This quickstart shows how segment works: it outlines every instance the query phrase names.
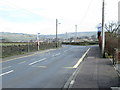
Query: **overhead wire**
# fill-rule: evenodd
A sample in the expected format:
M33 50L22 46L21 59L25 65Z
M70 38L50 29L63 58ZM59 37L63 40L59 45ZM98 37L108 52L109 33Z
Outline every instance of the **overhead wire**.
M86 10L84 14L82 19L80 20L81 24L80 22L81 26L85 20L85 19L87 16L90 8L93 1L94 0L90 0L90 1Z
M3 0L7 2L4 2L9 5L9 7L14 8L14 9L18 8L22 10L22 12L26 13L30 15L32 14L40 16L38 14L34 13L31 11L27 9L23 8L20 7L14 4L9 1ZM11 4L13 6L10 6Z

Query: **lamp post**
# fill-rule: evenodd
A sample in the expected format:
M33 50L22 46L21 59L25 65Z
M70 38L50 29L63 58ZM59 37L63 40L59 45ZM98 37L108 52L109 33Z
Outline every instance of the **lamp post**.
M57 47L58 37L57 35L58 31L57 33L58 27L58 19L56 19L56 49Z
M58 46L58 24L62 24L60 23L58 23L58 19L56 19L56 49Z
M75 25L75 40L77 40L77 25Z

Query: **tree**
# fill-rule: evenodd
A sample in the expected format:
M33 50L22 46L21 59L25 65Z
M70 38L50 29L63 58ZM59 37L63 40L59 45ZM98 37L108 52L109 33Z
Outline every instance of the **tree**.
M105 28L107 32L114 33L115 33L119 30L118 29L120 26L118 23L119 22L112 21L110 22L105 24Z

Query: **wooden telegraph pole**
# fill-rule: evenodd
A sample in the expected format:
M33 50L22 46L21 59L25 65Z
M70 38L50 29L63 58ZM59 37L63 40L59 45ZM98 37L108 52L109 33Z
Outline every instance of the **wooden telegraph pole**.
M75 38L76 36L76 41L77 39L77 25L75 25L75 30L76 34Z
M104 25L104 4L105 0L103 0L102 7L102 57L104 57L105 53L105 49L104 51L105 47L105 38Z
M56 49L58 46L57 47L58 40L57 32L58 28L58 19L56 19Z

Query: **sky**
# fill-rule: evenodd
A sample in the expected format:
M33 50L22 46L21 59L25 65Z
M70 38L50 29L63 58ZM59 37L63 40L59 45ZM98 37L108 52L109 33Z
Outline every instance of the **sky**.
M75 32L75 25L77 25L77 30L78 32L97 31L97 28L96 28L99 23L101 23L102 17L102 0L0 0L0 28L1 32L23 33L32 34L38 34L36 33L45 34L55 34L56 28L56 20L57 18L59 23L58 27L58 34L69 32ZM105 0L105 23L107 23L111 21L117 21L118 19L118 1L120 1L120 0Z

